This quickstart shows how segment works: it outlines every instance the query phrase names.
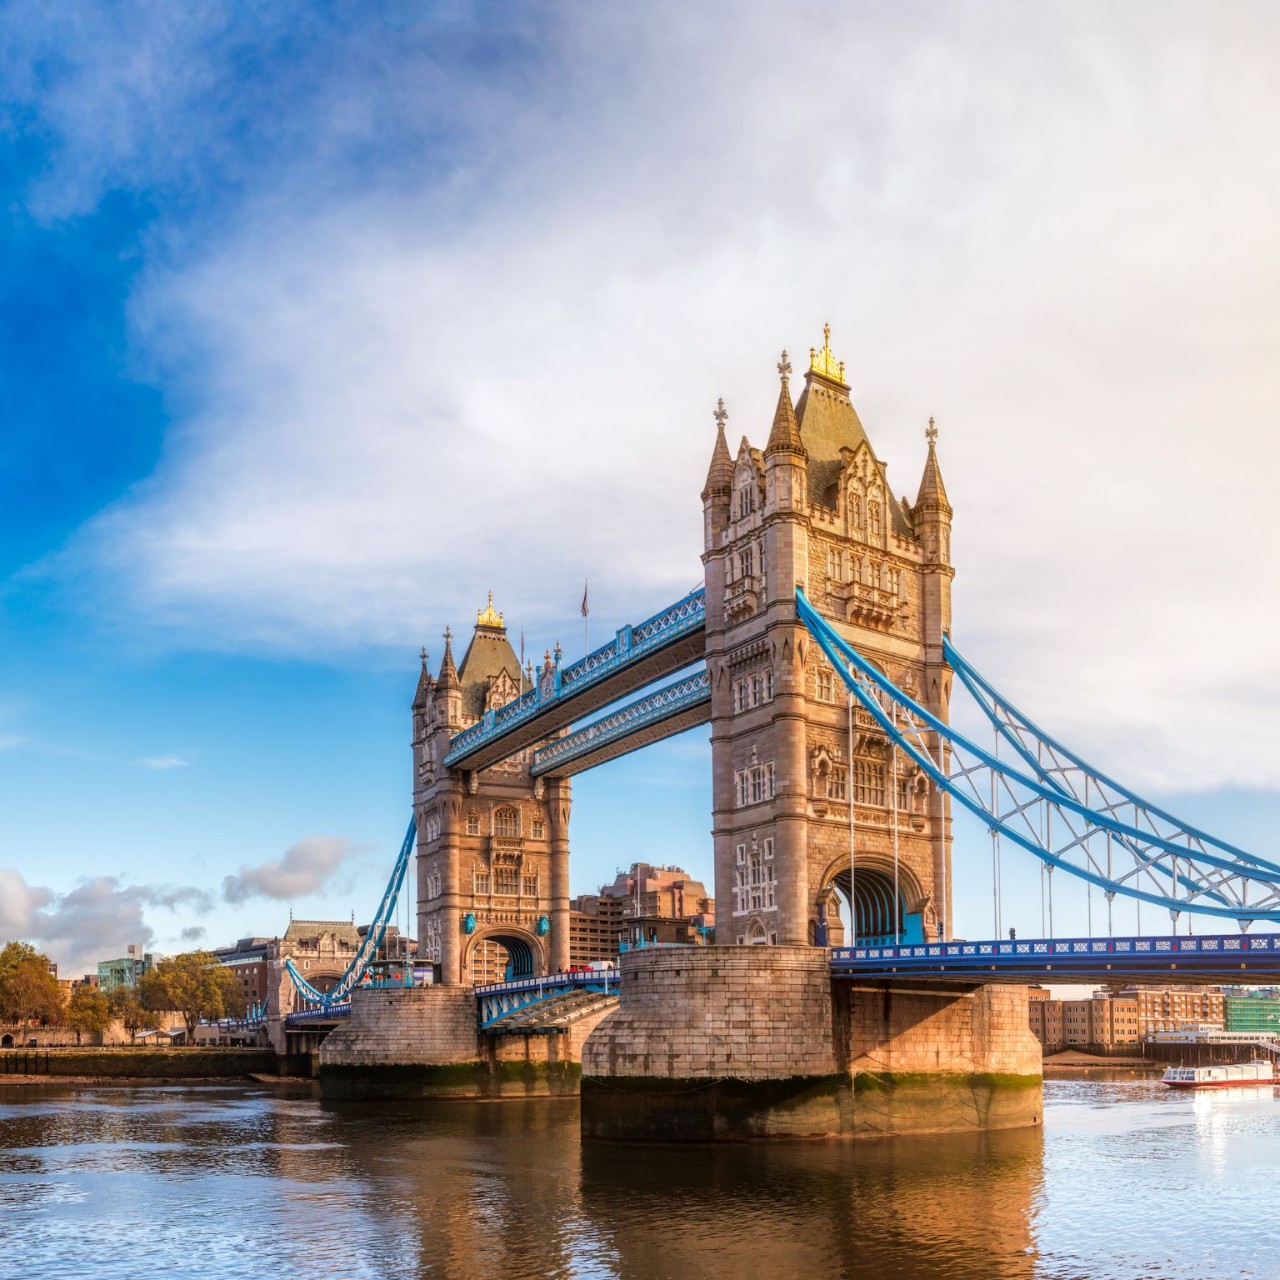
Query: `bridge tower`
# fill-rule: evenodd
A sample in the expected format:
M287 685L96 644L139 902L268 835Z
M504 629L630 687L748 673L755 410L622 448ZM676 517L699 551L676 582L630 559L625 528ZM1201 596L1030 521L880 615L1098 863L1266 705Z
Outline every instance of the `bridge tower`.
M712 682L713 826L718 943L802 944L846 941L848 894L853 880L858 939L935 939L950 920L950 817L946 800L899 755L896 762L872 717L850 709L846 689L796 616L797 586L852 644L942 719L947 719L951 676L941 649L951 616L950 507L942 480L930 419L927 459L915 502L895 497L850 398L844 365L832 355L827 326L821 351L812 350L799 401L792 403L787 353L777 365L782 385L764 451L742 438L735 457L729 453L723 401L716 412L717 436L703 494L707 664Z
M514 977L566 970L569 962L568 831L571 791L569 780L531 777L532 748L478 771L443 766L451 737L529 689L534 670L523 672L507 636L503 615L493 609L491 594L486 608L478 612L472 639L460 664L454 665L451 633L445 632L445 652L437 675L432 677L424 650L421 676L413 703L414 806L417 822L417 909L420 958L440 965L441 980L448 985L503 979L509 968Z

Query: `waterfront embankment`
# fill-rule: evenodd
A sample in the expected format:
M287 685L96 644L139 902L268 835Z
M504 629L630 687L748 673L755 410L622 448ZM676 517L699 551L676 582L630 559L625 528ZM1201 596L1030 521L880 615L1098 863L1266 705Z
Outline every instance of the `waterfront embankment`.
M272 1049L215 1048L167 1049L121 1047L11 1050L0 1053L0 1084L48 1083L52 1077L62 1082L127 1081L137 1083L157 1083L209 1079L226 1080L258 1075L276 1075L277 1059Z

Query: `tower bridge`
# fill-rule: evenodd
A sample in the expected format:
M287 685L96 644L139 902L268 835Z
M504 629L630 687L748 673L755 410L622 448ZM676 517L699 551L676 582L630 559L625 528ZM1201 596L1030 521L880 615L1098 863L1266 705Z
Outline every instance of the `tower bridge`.
M603 1136L705 1136L928 1127L937 1102L847 1095L852 1081L935 1074L967 1123L1036 1123L1039 1093L991 1094L990 1079L1039 1080L1039 1050L1027 1027L1025 981L1165 970L1181 980L1212 973L1280 974L1280 934L1180 940L1176 923L1187 911L1280 929L1280 866L1230 846L1152 806L1044 733L959 654L951 640L951 517L932 418L915 499L896 494L853 404L826 328L794 398L788 356L778 361L779 391L762 449L743 436L731 451L723 400L703 489L703 585L568 665L559 646L522 670L491 596L458 663L449 631L438 671L424 658L413 705L414 819L397 870L415 853L420 959L436 967L440 984L426 991L365 995L348 980L327 1001L350 999L350 1019L326 1040L322 1056L338 1091L363 1092L380 1065L475 1068L492 1083L520 1052L528 1079L567 1081L567 1062L582 1061L585 1126ZM716 922L714 946L628 954L614 990L568 974L571 777L632 750L709 723ZM1060 872L1117 897L1168 910L1173 929L1163 938L958 942L953 936L952 806L973 812L991 832L997 868L1001 846L1041 860L1050 886ZM979 746L952 728L949 703L958 687L991 722L992 748ZM678 1098L689 1081L709 1082L712 1100L695 1115ZM523 1026L519 1051L504 1046L504 1029Z

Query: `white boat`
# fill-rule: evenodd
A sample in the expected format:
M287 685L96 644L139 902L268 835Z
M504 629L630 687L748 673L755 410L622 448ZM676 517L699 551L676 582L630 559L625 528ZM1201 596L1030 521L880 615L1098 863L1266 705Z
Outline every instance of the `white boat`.
M1246 1063L1189 1067L1169 1067L1162 1078L1164 1084L1176 1088L1228 1087L1233 1086L1263 1086L1279 1083L1273 1064L1267 1060Z

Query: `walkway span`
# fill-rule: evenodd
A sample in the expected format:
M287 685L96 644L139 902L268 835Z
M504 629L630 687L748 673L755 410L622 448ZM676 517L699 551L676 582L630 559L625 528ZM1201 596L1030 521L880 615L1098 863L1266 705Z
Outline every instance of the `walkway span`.
M705 591L700 588L640 624L620 628L612 641L568 666L561 667L558 654L536 679L535 688L501 708L486 712L479 722L453 737L444 765L476 772L560 732L574 721L615 703L649 684L702 660L705 652Z

